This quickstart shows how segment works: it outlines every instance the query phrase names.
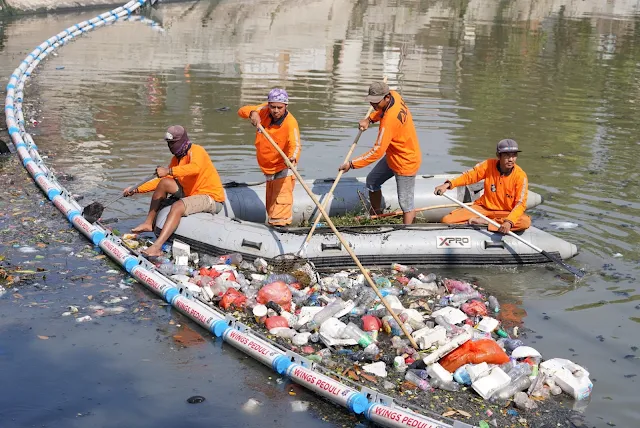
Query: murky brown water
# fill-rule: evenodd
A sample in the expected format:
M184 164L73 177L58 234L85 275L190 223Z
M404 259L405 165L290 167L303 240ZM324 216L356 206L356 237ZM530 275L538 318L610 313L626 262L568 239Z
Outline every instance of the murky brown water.
M167 125L180 122L188 128L193 140L207 148L224 180L254 180L260 177L254 158L252 128L234 113L241 104L260 102L272 86L285 85L292 99L290 108L300 124L304 146L299 169L305 177L333 177L356 133L354 122L367 111L363 96L370 81L386 75L392 87L399 88L413 112L424 155L421 173L458 172L493 154L497 139L514 137L524 151L518 161L528 173L532 189L546 196L545 203L532 212L535 226L554 231L551 222L570 221L579 227L553 232L579 245L582 253L570 262L591 272L578 284L565 280L555 268L451 270L476 278L484 286L521 305L526 313L524 324L542 336L535 345L546 356L567 357L588 368L595 380L593 398L586 412L591 426L634 426L640 415L636 405L637 376L640 364L630 347L640 345L638 288L639 174L635 166L640 152L638 116L640 105L640 22L635 1L510 1L383 1L328 0L270 1L203 1L161 5L149 15L166 29L162 33L140 23L121 23L96 31L59 50L59 55L43 64L26 94L27 102L39 99L38 109L26 117L38 120L36 141L55 169L76 177L67 187L91 200L113 195L170 158L161 137ZM30 49L62 29L97 13L28 17L0 25L0 84L4 82ZM146 210L147 198L123 201L109 211L130 225ZM362 137L358 152L372 146L372 130Z

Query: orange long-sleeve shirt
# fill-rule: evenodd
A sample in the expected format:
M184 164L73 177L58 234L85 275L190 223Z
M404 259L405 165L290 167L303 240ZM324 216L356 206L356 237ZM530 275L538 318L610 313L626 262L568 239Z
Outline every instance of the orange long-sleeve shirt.
M301 148L299 127L297 122L291 113L287 110L285 117L275 123L271 117L267 103L263 103L256 106L244 106L238 110L238 115L242 118L249 118L251 112L256 110L259 114L261 119L261 124L265 130L282 150L286 154L289 159L294 158L297 162L300 156ZM264 174L271 175L288 168L280 155L261 132L257 130L255 142L257 161Z
M225 200L225 195L223 186L220 177L207 152L202 146L192 144L190 150L179 160L173 155L169 165L172 169L173 175L166 176L177 179L183 189L185 196L202 195L209 195L216 201L223 203ZM139 194L154 191L157 187L161 179L157 178L138 187Z
M498 170L499 163L498 159L489 159L478 164L472 169L450 181L452 188L465 185L472 184L484 179L484 194L474 202L474 205L479 205L489 210L496 211L511 211L507 218L512 224L516 224L517 220L525 213L528 193L528 179L526 174L517 164L507 176L503 174Z
M380 126L378 136L373 148L352 161L354 168L363 168L381 158L386 152L388 165L395 173L405 176L415 175L421 166L421 151L411 113L400 95L395 91L389 91L392 97L391 104L384 112L375 111L369 116L372 122L380 121Z

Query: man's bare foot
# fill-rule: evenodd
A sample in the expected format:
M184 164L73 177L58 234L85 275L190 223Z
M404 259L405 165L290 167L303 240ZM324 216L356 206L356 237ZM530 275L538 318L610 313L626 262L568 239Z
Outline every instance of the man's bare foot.
M469 219L468 223L472 225L487 225L488 223L487 221L479 217L474 217L470 219Z
M161 247L155 245L155 244L144 250L142 250L141 253L148 257L159 257L163 255L163 253Z
M153 232L153 228L151 224L144 223L132 229L131 230L132 233L149 232Z

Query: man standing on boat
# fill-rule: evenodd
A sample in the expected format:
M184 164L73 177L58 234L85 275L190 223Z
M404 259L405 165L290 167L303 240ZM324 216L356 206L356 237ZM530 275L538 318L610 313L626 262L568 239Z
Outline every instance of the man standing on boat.
M484 180L484 194L473 203L473 208L501 225L499 229L489 224L487 229L505 234L511 231L523 230L531 226L531 218L525 214L528 191L528 181L526 173L516 163L519 151L518 144L512 139L503 139L497 145L496 153L498 158L489 159L477 164L475 167L452 180L448 180L443 184L435 188L435 192L438 196L447 190L460 186L472 184ZM486 225L487 221L460 207L444 217L441 222L448 224L475 224Z
M257 161L266 178L266 207L268 224L274 226L285 226L291 224L293 216L293 191L295 184L295 178L280 155L263 134L258 129L255 141ZM261 125L288 157L292 164L297 164L301 150L299 126L296 120L288 110L288 94L284 89L274 88L269 92L266 103L255 106L248 105L239 109L238 114L241 118L249 119L253 126Z
M157 178L148 182L137 188L126 188L123 192L124 196L129 196L138 193L154 192L147 217L143 223L131 230L135 233L153 231L153 225L158 211L162 202L170 195L179 200L172 204L171 208L160 234L152 246L142 252L148 256L162 256L162 246L177 228L182 217L201 212L209 212L215 214L221 211L225 200L224 188L218 173L205 149L201 146L191 143L185 128L179 125L170 126L165 135L165 140L173 156L168 167L156 167Z
M411 224L415 218L414 203L415 178L421 164L421 151L411 113L399 93L391 90L385 82L375 82L369 86L369 93L366 99L375 110L369 117L359 121L359 128L364 131L368 128L370 123L380 122L379 132L375 144L371 150L352 160L341 165L339 169L346 172L352 169L362 168L382 158L365 178L373 211L372 214L381 214L383 209L381 185L395 175L397 187L398 201L403 214L403 224Z

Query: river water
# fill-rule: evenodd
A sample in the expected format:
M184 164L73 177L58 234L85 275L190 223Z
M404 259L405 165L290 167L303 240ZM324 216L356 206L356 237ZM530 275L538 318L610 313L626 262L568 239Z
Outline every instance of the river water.
M535 225L579 245L581 253L569 262L589 272L578 284L555 267L448 269L438 273L472 278L505 301L516 304L525 327L535 332L533 345L547 357L566 357L588 368L594 381L593 395L585 414L589 426L636 426L640 413L637 406L640 306L637 282L640 198L636 165L640 150L638 116L640 105L640 18L637 1L515 1L471 0L449 1L262 0L164 3L147 14L162 27L161 31L139 22L122 22L91 33L71 43L41 65L26 91L25 118L38 121L32 132L50 167L74 179L65 186L89 200L106 200L170 160L162 136L169 123L185 124L193 141L207 148L223 180L252 181L261 178L254 158L253 129L235 113L240 105L262 102L271 86L285 86L291 98L290 109L301 126L303 149L299 170L306 178L333 177L356 133L355 122L367 111L363 98L369 83L384 76L404 96L412 112L424 155L421 174L459 172L494 154L495 142L508 136L517 140L523 152L517 161L528 174L532 189L544 195L546 203L530 211ZM153 318L124 317L80 327L59 316L68 303L101 290L79 290L63 278L46 280L50 287L24 286L35 299L50 301L49 310L36 310L8 292L0 301L0 365L4 383L38 385L38 391L22 391L15 400L0 400L0 416L10 417L8 426L55 425L63 411L69 426L114 426L130 420L143 427L162 421L150 408L164 409L163 414L201 426L214 414L223 426L246 424L322 423L322 404L303 392L298 393L313 402L311 416L290 413L289 398L268 371L219 345L167 346L177 333L166 326L172 315L147 293L128 291L132 303L155 306ZM4 87L9 75L31 49L60 30L97 14L86 12L27 17L0 22L0 82ZM87 271L92 280L117 287L121 278L103 279L95 273L114 268L94 255L79 260L51 244L44 262L60 271L59 261ZM108 212L124 231L142 218L149 198L139 197L118 202ZM226 402L191 408L183 402L192 392L211 397L224 388ZM3 160L3 175L34 190L17 163ZM22 203L49 218L58 215L52 206L41 207L39 193L32 190ZM258 415L230 411L258 393L263 404ZM25 262L25 255L4 240L0 247L6 259ZM357 153L372 146L375 135L372 130L362 136ZM79 237L66 242L74 252L82 251L85 245ZM68 227L61 218L45 232ZM34 417L32 400L47 408ZM556 229L555 222L571 222L578 227ZM10 199L0 200L5 213L9 213ZM354 424L331 417L329 424ZM125 412L116 418L108 416L117 408ZM22 226L7 217L7 228ZM45 341L35 335L57 336Z

